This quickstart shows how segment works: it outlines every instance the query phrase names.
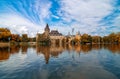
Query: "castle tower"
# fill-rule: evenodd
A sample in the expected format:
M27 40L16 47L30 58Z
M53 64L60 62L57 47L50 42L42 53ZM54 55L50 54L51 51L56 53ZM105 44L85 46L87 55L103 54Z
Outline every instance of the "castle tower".
M50 32L49 25L47 24L44 30L46 32Z
M45 32L44 31L45 35L45 36L49 36L50 31L49 26L48 24L47 24L44 30Z

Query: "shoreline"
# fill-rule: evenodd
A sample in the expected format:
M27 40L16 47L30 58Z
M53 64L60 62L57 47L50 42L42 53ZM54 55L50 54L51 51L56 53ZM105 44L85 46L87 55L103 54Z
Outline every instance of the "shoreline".
M11 47L9 46L16 45L17 46L18 45L23 46L21 45L26 45L33 46L37 44L37 42L0 42L0 47ZM79 44L82 45L112 45L114 44L106 43L107 44L103 43L99 44L95 43L91 43L93 44Z
M14 45L18 46L16 45L28 45L32 46L36 45L36 42L13 42L15 43L11 42L12 43L6 42L0 42L0 47L9 47Z
M0 47L9 47L10 45L10 43L8 42L0 42Z

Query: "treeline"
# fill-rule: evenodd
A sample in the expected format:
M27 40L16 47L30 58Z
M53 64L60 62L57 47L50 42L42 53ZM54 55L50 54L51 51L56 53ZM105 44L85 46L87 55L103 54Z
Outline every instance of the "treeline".
M102 36L104 37L98 36L92 36L87 34L83 34L81 37L81 43L84 44L90 43L91 44L119 44L120 42L120 32L116 33L112 33L107 36Z
M36 40L35 36L34 38L29 38L27 34L22 34L22 36L21 36L18 34L11 34L10 30L6 28L0 28L0 42L10 42L8 41L15 42L35 42Z
M27 34L22 34L22 36L21 36L18 34L11 34L10 39L11 37L10 41L15 42L36 42L36 37L30 38L29 38Z
M35 41L40 42L50 42L48 41L50 40L48 36L47 38L44 34L42 35L43 34L38 35L38 37L36 41L36 37L32 38L29 38L27 34L22 34L21 36L18 34L12 34L9 29L5 28L0 28L0 42L9 42L9 41L13 42L11 41L16 42L37 42ZM84 44L119 44L120 42L120 32L117 33L112 33L106 36L100 37L102 36L92 36L88 34L85 34L81 35L81 39L80 40L76 39L72 41L74 42L77 42L77 44L79 40L79 43Z
M11 35L11 33L9 29L5 28L0 28L0 40L1 42L5 42L9 40Z

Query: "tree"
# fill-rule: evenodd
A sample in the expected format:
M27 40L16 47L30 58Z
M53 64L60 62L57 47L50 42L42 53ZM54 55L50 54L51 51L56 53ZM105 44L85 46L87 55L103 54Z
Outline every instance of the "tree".
M109 42L112 44L116 43L117 41L116 39L115 41L116 35L115 33L112 33L108 35Z
M92 37L91 36L87 34L83 34L81 37L81 42L82 44L91 43L92 41Z
M29 40L29 42L36 42L36 37L32 37L34 38L28 38Z
M22 41L21 40L20 36L17 34L12 34L11 37L11 41L18 42Z
M0 41L5 42L9 41L10 36L11 38L11 33L9 29L5 28L0 28Z
M28 42L29 41L28 36L27 34L22 34L22 42Z
M50 43L50 37L45 35L46 34L37 34L37 39L35 40L41 44L49 45Z
M102 38L99 36L92 36L92 43L96 43L94 44L98 43L101 43L102 42Z
M116 35L115 40L117 43L120 43L120 33L119 31Z

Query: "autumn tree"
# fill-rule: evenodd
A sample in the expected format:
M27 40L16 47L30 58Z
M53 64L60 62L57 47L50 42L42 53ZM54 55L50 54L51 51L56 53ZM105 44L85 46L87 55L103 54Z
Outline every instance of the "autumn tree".
M110 33L112 34L108 35L109 42L112 44L115 43L115 37L116 37L115 33Z
M28 36L27 34L22 34L22 42L28 42L29 41Z
M29 40L29 42L36 42L36 37L32 37L34 38L28 38Z
M45 36L45 34L37 34L37 39L35 40L41 44L45 44L46 45L50 44L50 37L49 36Z
M92 41L92 37L91 36L87 34L83 34L81 37L81 43L83 44L87 43L91 43Z
M93 43L97 44L102 42L102 38L99 36L92 36L92 43Z
M112 44L116 44L120 43L120 33L112 33L107 36L104 36L103 39L103 43L105 44L109 44L107 43Z
M10 39L11 33L9 29L5 28L0 28L0 41L5 42L9 41Z
M17 34L12 34L11 37L11 41L16 42L20 42L21 41L21 37Z
M119 31L116 35L115 41L117 41L117 43L120 43L120 33Z
M109 40L108 36L104 36L103 39L103 44L108 44L109 42Z

